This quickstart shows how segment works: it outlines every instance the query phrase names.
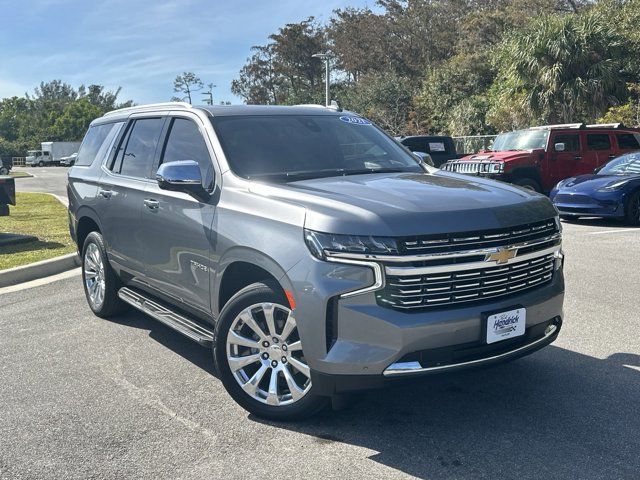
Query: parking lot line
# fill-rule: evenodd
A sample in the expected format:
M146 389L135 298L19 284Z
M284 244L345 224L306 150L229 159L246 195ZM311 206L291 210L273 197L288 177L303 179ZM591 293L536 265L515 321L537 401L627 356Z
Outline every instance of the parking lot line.
M624 229L619 229L600 231L593 232L589 232L586 234L593 235L599 235L613 233L618 233L629 232L633 231L640 232L640 228L628 228Z

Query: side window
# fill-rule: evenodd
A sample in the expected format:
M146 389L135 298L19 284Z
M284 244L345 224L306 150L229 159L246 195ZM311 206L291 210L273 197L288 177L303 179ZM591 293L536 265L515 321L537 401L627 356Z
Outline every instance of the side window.
M103 158L112 141L122 125L122 121L118 123L112 123L93 126L89 128L80 147L75 163L78 166L90 166L96 158Z
M166 140L161 161L163 163L174 161L191 160L198 162L205 188L209 188L213 186L213 166L211 158L204 139L197 125L193 121L182 118L174 118L170 127L169 133Z
M401 143L406 146L409 150L414 151L421 151L427 153L421 139L415 138L411 138L403 141Z
M146 118L136 120L130 128L128 133L123 140L118 151L113 171L120 174L139 178L148 178L153 163L155 152L165 118Z
M611 150L611 144L610 139L608 134L587 134L587 146L588 150Z
M558 143L565 143L565 152L576 152L580 151L579 135L575 134L560 134L555 137L554 141L554 145Z
M620 149L640 149L640 134L635 134L625 133L623 134L617 134L618 145Z

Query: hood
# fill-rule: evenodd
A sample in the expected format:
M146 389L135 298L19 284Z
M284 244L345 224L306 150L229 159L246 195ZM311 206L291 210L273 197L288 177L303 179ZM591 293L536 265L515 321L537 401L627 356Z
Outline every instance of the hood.
M565 184L561 186L559 190L564 192L579 193L590 193L601 188L605 187L611 183L624 180L640 180L640 175L618 175L586 174L575 177Z
M555 209L546 197L516 186L481 178L471 179L467 176L441 171L434 173L401 173L360 175L314 179L275 185L254 183L251 187L252 192L300 205L306 208L305 227L319 231L340 234L396 236L445 233L508 227L550 218L556 215Z
M499 151L501 152L486 151L471 155L466 156L460 159L462 161L472 161L476 162L483 161L510 161L529 158L536 150L517 151L511 150L513 151Z

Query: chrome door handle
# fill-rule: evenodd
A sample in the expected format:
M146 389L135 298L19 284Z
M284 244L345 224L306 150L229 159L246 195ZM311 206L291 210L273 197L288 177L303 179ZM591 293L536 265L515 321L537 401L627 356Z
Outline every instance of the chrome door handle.
M98 195L104 197L102 198L107 198L107 199L111 197L113 193L113 191L109 190L104 190L106 189L99 188L98 191Z
M152 210L158 209L159 207L159 203L157 200L151 199L144 199L144 201L143 202L146 207Z

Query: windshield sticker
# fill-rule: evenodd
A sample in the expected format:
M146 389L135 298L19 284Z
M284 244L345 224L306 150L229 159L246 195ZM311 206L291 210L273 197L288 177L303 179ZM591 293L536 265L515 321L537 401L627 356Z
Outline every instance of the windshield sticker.
M445 147L444 143L440 142L428 142L430 151L435 152L445 152Z
M339 119L344 122L347 123L357 125L370 125L373 123L363 118L358 117L354 116L340 116Z

